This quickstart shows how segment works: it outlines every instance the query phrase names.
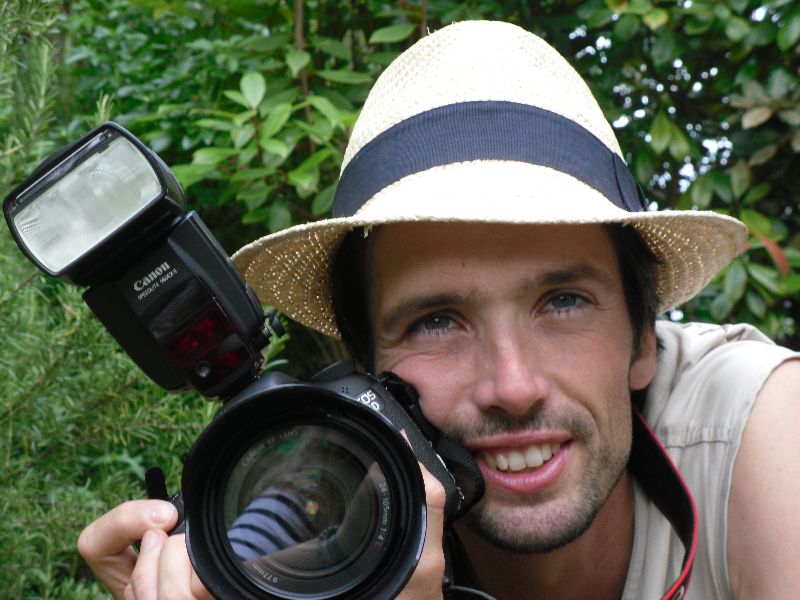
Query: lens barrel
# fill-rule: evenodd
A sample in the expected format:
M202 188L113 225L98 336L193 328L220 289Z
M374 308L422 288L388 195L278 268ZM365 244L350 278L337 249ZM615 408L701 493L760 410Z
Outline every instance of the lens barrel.
M183 481L188 551L196 571L210 592L220 598L330 598L375 599L395 597L409 579L421 555L426 526L425 490L416 456L397 427L384 414L348 396L312 384L286 383L274 386L274 381L261 379L225 405L196 442L185 463Z

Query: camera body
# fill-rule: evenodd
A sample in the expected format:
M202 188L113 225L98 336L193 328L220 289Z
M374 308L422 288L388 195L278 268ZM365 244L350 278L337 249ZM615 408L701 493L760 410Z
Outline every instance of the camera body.
M394 598L413 572L423 548L426 526L425 488L417 460L440 482L446 491L445 515L453 519L471 500L472 486L465 486L467 497L434 447L438 435L421 416L415 391L390 373L377 378L355 372L351 363L337 363L317 375L312 382L303 382L274 371L255 381L227 402L197 440L185 461L182 482L185 526L189 555L202 581L217 598Z

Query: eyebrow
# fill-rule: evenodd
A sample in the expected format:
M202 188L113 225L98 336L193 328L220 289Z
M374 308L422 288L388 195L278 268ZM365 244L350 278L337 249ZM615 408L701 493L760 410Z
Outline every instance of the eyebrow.
M445 292L428 295L421 293L402 300L392 306L380 320L379 331L391 331L401 322L416 314L443 307L469 304L479 302L481 295L475 288L471 288L465 292ZM547 270L531 278L525 279L515 292L517 296L526 295L537 289L556 287L589 280L610 285L613 281L611 274L606 271L586 263L580 263L571 266Z

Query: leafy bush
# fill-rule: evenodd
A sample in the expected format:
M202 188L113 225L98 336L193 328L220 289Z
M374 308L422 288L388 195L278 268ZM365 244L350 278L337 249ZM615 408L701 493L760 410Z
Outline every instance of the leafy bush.
M800 256L798 230L800 131L800 7L790 0L694 0L690 3L653 0L553 0L538 2L423 0L399 2L320 0L290 5L280 0L139 0L6 0L0 8L0 188L4 193L58 146L75 139L104 119L113 118L142 138L172 166L187 189L190 208L197 209L229 251L262 234L327 214L348 134L371 84L389 61L426 32L456 20L487 17L512 21L551 40L586 78L617 133L633 171L657 207L714 210L742 218L753 231L748 248L697 298L673 313L673 317L752 322L778 340L800 348L797 329ZM18 253L6 230L0 233L0 324L7 333L0 355L0 474L3 520L0 526L0 588L8 598L96 598L104 595L73 550L78 531L102 511L124 499L143 495L140 480L145 466L162 464L172 485L179 481L180 459L215 408L194 395L169 395L147 382L84 307L75 288L42 278ZM341 348L294 325L284 354L293 373L303 376L341 356Z

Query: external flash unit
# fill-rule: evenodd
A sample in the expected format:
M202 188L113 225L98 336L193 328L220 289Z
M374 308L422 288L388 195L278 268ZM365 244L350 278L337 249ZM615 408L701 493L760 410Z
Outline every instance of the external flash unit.
M19 248L45 273L89 288L83 295L86 303L140 368L165 389L174 390L191 386L207 396L229 396L257 376L262 350L270 336L264 325L264 313L254 293L243 282L224 251L194 212L185 213L182 189L162 160L125 129L114 123L106 123L47 160L4 200L4 214Z

